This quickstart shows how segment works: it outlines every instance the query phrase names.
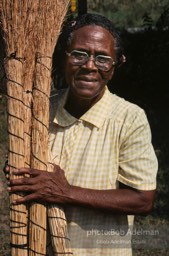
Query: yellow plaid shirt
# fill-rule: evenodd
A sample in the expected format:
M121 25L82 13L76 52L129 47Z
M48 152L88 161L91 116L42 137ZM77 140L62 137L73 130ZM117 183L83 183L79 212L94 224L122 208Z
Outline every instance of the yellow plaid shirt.
M110 93L106 86L104 96L88 111L79 119L77 119L69 114L64 108L68 93L68 89L60 92L58 96L52 98L52 112L54 116L50 126L50 146L52 162L59 165L65 172L68 182L73 185L88 188L101 190L106 189L114 189L118 188L119 182L123 183L133 188L144 190L152 190L156 188L157 160L151 142L151 134L149 125L147 119L143 110L137 106L115 95ZM96 210L73 206L67 206L65 210L72 247L74 255L79 256L83 255L88 256L110 255L117 256L121 255L126 256L132 255L130 240L131 236L125 236L117 232L122 228L126 235L128 229L129 221L128 216L122 215L115 215L106 213Z

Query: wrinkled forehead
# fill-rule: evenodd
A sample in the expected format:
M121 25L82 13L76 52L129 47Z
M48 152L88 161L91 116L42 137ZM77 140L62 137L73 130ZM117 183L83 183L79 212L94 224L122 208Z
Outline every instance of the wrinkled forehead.
M109 43L112 43L115 49L116 44L116 40L114 36L108 30L101 26L97 25L85 25L75 30L71 33L69 39L68 37L68 41L67 46L69 47L72 43L76 43L77 41L81 40L82 42L87 40L89 37L92 41L92 38L96 40L97 40L98 37L98 41L102 39L106 46L106 42L109 41Z

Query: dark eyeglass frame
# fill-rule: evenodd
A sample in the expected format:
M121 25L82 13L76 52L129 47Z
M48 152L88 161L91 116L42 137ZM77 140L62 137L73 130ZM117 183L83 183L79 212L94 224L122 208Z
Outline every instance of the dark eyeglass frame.
M84 51L74 50L70 51L72 52L68 52L66 51L67 56L71 57L72 59L72 63L73 65L82 66L85 64L91 59L93 60L97 68L103 71L109 71L112 67L116 65L116 63L112 58L112 57L105 55L98 55L96 56L92 55L88 56L90 55L86 52ZM82 54L84 58L83 60L78 60L73 54L73 53ZM99 62L99 58L101 58L105 60L110 61L110 63L106 63ZM108 66L109 67L103 66L107 64ZM80 55L79 56L80 58Z

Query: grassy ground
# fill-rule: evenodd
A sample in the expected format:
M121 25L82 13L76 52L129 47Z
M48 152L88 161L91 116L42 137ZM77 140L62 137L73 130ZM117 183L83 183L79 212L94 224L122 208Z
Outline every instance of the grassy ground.
M135 217L135 226L139 228L139 229L143 227L147 229L157 229L163 233L159 235L159 239L152 235L147 238L150 239L151 244L149 249L147 245L145 249L141 249L142 247L140 244L139 249L133 249L133 256L165 256L169 255L169 241L167 242L166 238L168 235L169 220L168 215L168 204L167 199L168 189L166 177L168 176L168 168L166 163L165 165L165 160L167 157L167 149L165 144L162 140L159 144L161 146L156 145L156 152L159 158L159 162L158 187L157 197L154 210L151 216L143 217ZM0 256L10 256L10 250L9 246L10 242L9 223L9 199L8 194L6 190L6 183L4 175L2 169L5 160L5 156L7 152L7 137L6 114L6 99L0 95ZM166 230L162 231L165 226ZM144 237L143 235L143 239L147 239Z

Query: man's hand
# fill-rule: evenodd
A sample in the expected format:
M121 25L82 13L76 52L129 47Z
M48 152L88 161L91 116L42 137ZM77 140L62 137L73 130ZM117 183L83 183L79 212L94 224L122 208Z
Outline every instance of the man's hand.
M69 184L65 176L64 171L60 167L55 165L54 168L54 172L50 172L33 169L26 168L22 168L18 170L13 171L13 175L22 176L17 179L9 179L9 186L8 191L14 193L21 192L26 195L12 203L17 204L25 203L29 201L33 201L41 203L46 203L71 204L83 207L92 208L100 211L101 210L110 212L114 213L139 215L142 214L146 215L152 210L153 202L154 202L155 190L147 191L143 191L131 188L125 185L118 189L100 190L91 189L74 186ZM29 175L31 177L26 177Z
M25 196L11 203L16 204L18 204L25 203L29 201L35 201L41 203L61 203L63 204L69 201L70 191L71 187L66 178L64 172L59 166L55 165L54 168L54 172L41 171L41 170L27 168L23 168L13 171L13 174L19 176L24 176L21 178L15 179L11 179L9 180L9 184L8 191L12 193L14 193L21 192L25 194ZM26 177L29 175L31 177Z

